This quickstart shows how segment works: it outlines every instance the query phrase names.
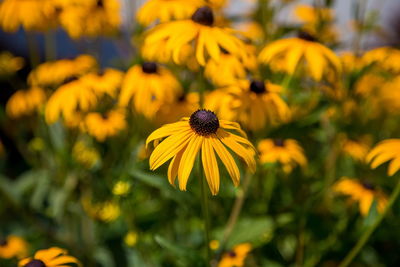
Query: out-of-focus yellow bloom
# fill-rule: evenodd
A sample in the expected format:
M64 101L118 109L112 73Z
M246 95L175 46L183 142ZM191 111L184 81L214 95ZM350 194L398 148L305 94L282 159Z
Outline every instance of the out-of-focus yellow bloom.
M199 97L198 93L192 92L193 93L184 94L180 95L172 104L165 105L161 105L160 109L156 114L155 118L158 124L162 124L171 123L176 121L183 117L188 117L199 108Z
M215 250L217 250L220 246L220 242L217 240L211 240L209 244L210 249Z
M27 256L28 248L28 243L23 239L17 236L13 235L9 235L6 239L2 240L0 240L0 259L22 258Z
M256 43L262 41L262 40L264 37L264 33L262 27L258 22L252 21L248 21L239 24L234 28L236 28L240 31L243 36Z
M115 183L112 190L113 194L119 196L123 196L130 192L131 184L129 182L121 180Z
M329 8L322 8L316 7L309 5L301 4L296 6L294 13L299 20L303 23L315 24L321 21L332 21L334 17L333 10Z
M340 60L332 50L317 42L315 38L306 32L300 32L299 37L297 38L288 38L275 41L263 48L259 56L259 60L264 63L269 64L277 60L282 64L285 71L292 75L293 75L303 57L307 64L304 65L311 75L311 77L318 81L322 79L323 75L329 71L336 73L341 72L341 64Z
M75 160L87 168L91 168L95 166L98 161L99 163L100 157L100 156L98 152L95 148L88 146L85 142L81 141L77 141L79 142L76 142L73 148L73 152L72 153Z
M358 56L351 52L347 52L349 51L340 53L340 59L342 63L343 71L347 73L348 73L362 69L364 67L365 63L364 63L362 58Z
M388 139L379 143L371 150L367 156L366 161L371 163L371 168L374 169L385 162L390 161L388 171L388 175L391 176L395 174L400 168L400 139Z
M33 256L22 260L18 262L18 267L34 266L47 267L61 267L68 266L71 264L76 264L79 266L81 266L80 262L74 257L68 255L68 253L66 250L56 247L51 248L42 250L38 250Z
M218 265L218 267L243 267L245 263L245 260L249 252L251 251L252 247L250 243L241 243L243 244L236 245L232 250L227 252L223 254L222 258Z
M91 88L100 95L106 94L112 97L115 97L119 88L120 88L124 74L124 73L120 71L115 69L108 68L103 71L96 73L89 73L81 77L81 82L87 86Z
M8 101L6 105L6 111L8 116L12 118L17 118L28 115L40 110L44 106L46 99L46 95L43 89L37 87L33 87L26 90L20 90L13 94Z
M129 69L123 81L119 100L119 104L124 107L128 105L131 101L136 111L141 113L148 118L152 118L159 109L162 104L168 103L172 103L182 91L182 89L178 81L168 69L151 62L146 62L141 65L135 65Z
M41 64L30 73L28 79L29 84L36 86L56 86L61 84L69 79L73 78L77 78L88 72L96 69L97 65L96 60L92 56L86 55L81 55L74 59L64 59L51 62L48 62Z
M380 47L371 50L365 53L362 57L363 62L368 65L369 64L375 64L384 69L388 71L392 71L396 73L400 72L400 50L395 48L389 47Z
M45 147L45 143L43 139L39 137L34 137L28 144L28 146L30 150L38 152L43 150Z
M19 70L24 66L24 59L21 57L14 57L11 53L7 52L1 52L0 55L0 78L3 77L12 75Z
M204 0L150 0L145 2L143 6L138 10L137 15L137 19L140 24L147 26L158 20L158 21L162 23L167 22L173 20L177 20L188 19L194 13L196 9L204 5Z
M334 184L333 191L341 194L349 196L351 200L359 203L359 207L360 213L364 216L368 215L370 209L374 199L377 201L377 210L381 213L385 208L387 204L387 198L385 194L381 191L375 188L371 184L359 181L355 179L351 179L347 177L342 177L341 180Z
M355 160L360 162L364 162L367 155L370 149L371 138L369 136L365 136L361 138L358 140L353 140L346 138L348 137L343 136L343 140L341 140L341 148L343 152L351 157Z
M84 112L95 106L97 104L98 100L97 96L94 90L93 90L84 84L79 80L74 80L61 86L52 94L47 103L45 110L45 118L47 123L54 123L60 118L61 114L65 120L70 121L74 121L78 112L82 111Z
M378 90L379 92L379 88L387 82L387 79L384 77L375 73L370 73L365 75L363 75L360 79L359 78L355 84L355 92L356 94L364 97L368 97L376 94Z
M59 16L61 26L66 30L70 37L75 39L83 37L83 36L94 37L102 35L111 35L117 33L122 21L121 17L120 2L117 0L85 0L68 6L63 8Z
M290 173L296 165L303 167L307 164L307 160L304 154L304 150L303 149L296 140L290 139L284 139L286 140L278 139L264 139L259 142L258 146L258 150L260 154L260 163L278 163L282 164L282 168L286 173Z
M96 138L99 142L103 142L109 137L117 135L118 133L126 128L126 123L124 111L120 110L112 110L103 114L95 112L88 113L85 118L85 128L88 133Z
M166 44L162 47L158 46L168 58L172 58L175 63L179 64L182 50L185 45L194 43L195 47L194 53L198 63L203 66L206 64L206 55L208 55L216 61L220 61L221 47L234 56L242 57L244 53L244 43L234 35L234 31L231 29L214 26L214 18L213 11L207 5L196 10L190 19L164 23L157 26L148 32L145 38L143 50L154 49L156 43L161 43Z
M180 190L186 191L187 182L191 173L196 156L201 150L201 158L206 179L208 183L211 193L215 195L219 192L220 180L219 169L215 152L223 163L232 179L235 186L239 185L240 179L240 172L228 148L241 157L246 163L252 172L255 170L255 150L251 143L245 138L245 134L237 123L218 119L214 113L208 110L200 109L192 114L189 118L184 118L178 122L165 125L155 131L147 138L146 143L154 142L158 144L155 148L150 157L150 169L153 171L172 158L168 170L168 180L173 186L178 175L179 186ZM238 132L241 136L231 133L230 131ZM157 143L162 139L161 143Z
M110 222L114 221L119 217L121 212L118 203L116 203L112 201L107 201L100 203L95 203L94 205L89 197L83 197L82 200L82 205L84 209L88 214L88 215L97 220L99 220L105 222Z
M134 231L130 231L125 235L124 240L125 244L130 247L134 247L136 245L138 238L138 234Z
M208 95L206 99L206 107L215 110L221 118L234 121L237 121L242 124L245 128L253 130L259 130L265 127L267 124L272 125L286 121L290 118L290 111L287 105L279 95L281 91L281 87L266 81L266 82L255 80L251 81L247 80L240 80L235 84L215 91Z

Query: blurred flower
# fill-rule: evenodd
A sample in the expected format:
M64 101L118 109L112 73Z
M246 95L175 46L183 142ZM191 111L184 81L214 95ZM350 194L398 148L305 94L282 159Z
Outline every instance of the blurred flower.
M223 254L222 258L218 265L218 267L243 267L245 262L245 260L248 254L251 250L252 248L251 244L247 243L241 243L243 244L236 245L232 250L227 252Z
M124 73L120 71L115 69L108 68L103 71L96 73L89 73L81 77L82 83L91 88L100 95L106 94L112 97L115 97L119 88L120 88L124 74Z
M351 179L347 177L342 177L341 180L334 184L333 191L342 194L349 196L351 200L359 203L359 207L360 213L364 216L368 215L369 211L374 200L378 201L377 202L377 210L381 213L385 208L387 204L387 198L384 193L379 190L374 188L371 184L364 182L360 182L354 179Z
M17 118L28 115L32 114L36 111L38 111L44 106L46 99L46 95L43 89L37 87L33 87L25 90L19 90L12 95L8 101L6 105L6 111L8 116L12 118Z
M107 201L93 204L90 198L88 197L83 197L82 200L82 205L84 209L88 214L88 215L97 220L102 221L108 223L114 221L120 216L121 212L118 203L111 201Z
M18 267L62 267L66 266L70 264L76 264L81 267L81 265L78 260L74 257L68 255L66 250L57 247L53 247L48 249L40 250L35 253L33 258L27 258L22 260L18 262Z
M177 20L188 19L194 13L196 9L200 7L204 4L204 0L149 0L144 3L142 7L138 9L137 15L137 19L139 23L145 26L148 26L157 20L162 23L170 21L175 19Z
M367 65L371 64L375 64L384 69L388 71L392 71L396 73L400 73L400 50L395 48L389 47L380 47L373 49L365 53L362 57L363 62Z
M61 84L65 82L69 79L75 78L79 77L88 72L96 69L97 65L96 60L92 56L86 55L81 55L73 59L63 59L55 61L46 62L41 64L37 67L29 74L28 81L29 84L35 86L56 86Z
M388 175L391 176L395 174L400 168L400 139L387 139L377 144L368 154L365 161L370 162L372 168L374 169L385 162L390 161L388 171Z
M13 74L19 70L24 66L24 59L21 57L14 57L11 53L7 52L0 52L0 78L2 77L9 76Z
M243 56L244 44L241 40L234 36L232 29L218 27L214 26L214 17L213 12L210 7L205 6L196 10L192 15L191 19L169 22L159 25L147 33L144 43L144 50L149 49L153 49L155 43L165 43L164 47L158 47L163 50L168 57L173 59L175 63L179 64L181 51L185 45L193 42L195 46L194 53L198 63L203 66L206 62L205 57L206 53L216 61L220 60L221 51L220 47L224 49L234 56Z
M134 247L136 245L138 238L138 234L134 231L130 231L125 235L124 240L125 244L130 247Z
M364 63L361 57L359 57L352 52L347 51L345 52L340 53L340 59L342 63L342 67L344 72L347 73L349 73L360 70L361 69L364 67Z
M88 146L85 142L81 141L77 141L79 142L76 142L73 148L72 154L75 160L87 168L91 168L95 166L96 163L100 160L100 156L98 152L95 148Z
M126 128L126 124L124 111L120 110L112 110L105 113L92 112L87 114L85 118L85 128L89 134L95 137L99 142L103 142L109 137L115 136L121 131Z
M307 63L305 66L310 73L312 78L318 81L322 79L324 72L331 71L338 73L341 71L341 64L340 60L333 51L321 44L311 35L305 32L300 32L298 38L288 38L275 41L263 48L259 56L260 61L267 64L272 63L277 60L283 64L285 71L292 75L294 74L297 67L303 57Z
M304 150L303 149L296 140L290 139L284 139L286 140L278 139L264 139L259 142L258 146L258 150L260 154L260 162L265 164L266 163L281 163L283 169L286 173L290 173L296 165L303 167L307 164L307 160L304 154Z
M123 196L130 192L131 184L129 182L120 180L115 183L112 190L113 194L119 196Z
M176 97L181 93L182 89L178 81L169 70L152 62L146 62L141 65L135 65L129 69L123 81L119 100L119 104L124 107L128 105L131 100L135 110L141 113L148 118L152 118L162 105L166 103L172 103Z
M146 140L146 145L153 141L168 137L156 146L150 157L150 169L155 170L167 161L172 158L168 171L168 181L174 186L176 177L178 174L179 188L185 191L188 179L193 167L196 156L201 149L201 157L206 178L212 194L215 195L219 192L220 177L217 160L215 156L215 151L225 166L236 187L240 181L240 173L235 161L226 147L230 149L244 160L249 168L253 171L255 170L255 151L253 146L247 139L229 132L224 129L236 131L245 137L245 134L237 123L227 121L223 120L219 120L213 112L201 109L195 112L188 118L184 118L178 122L166 125L153 132Z
M243 22L237 25L235 28L237 28L243 36L254 42L261 42L264 37L264 33L262 27L258 22L252 21L246 21L248 22Z
M346 138L348 137L343 136L343 140L341 140L341 148L343 152L351 157L355 160L360 162L364 162L369 150L371 141L369 137L370 136L364 136L358 140L353 140Z
M22 258L27 256L28 246L27 242L23 239L17 236L13 235L9 235L8 237L3 240L0 239L0 259Z
M220 242L217 240L211 240L209 244L210 249L215 250L217 250L220 246Z
M35 137L29 142L28 146L30 150L38 152L43 150L45 147L45 143L43 139L39 137Z
M224 88L215 91L208 95L206 101L206 106L211 109L216 110L218 115L224 119L236 121L240 123L246 128L253 130L259 130L265 127L268 123L273 125L283 121L287 121L290 117L290 111L287 105L279 95L281 87L267 81L265 82L257 80L239 80L234 84Z
M334 17L332 9L328 8L315 7L310 5L301 4L296 6L294 13L296 16L301 22L311 24L315 24L321 21L332 21Z

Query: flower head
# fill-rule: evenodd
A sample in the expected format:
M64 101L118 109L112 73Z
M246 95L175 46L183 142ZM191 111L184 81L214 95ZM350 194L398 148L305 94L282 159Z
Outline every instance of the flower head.
M120 71L115 69L108 68L103 71L99 72L92 72L85 75L81 77L82 83L91 88L100 96L106 94L112 97L115 97L119 88L120 88L124 74Z
M34 112L40 110L44 106L46 99L46 95L43 89L37 87L33 87L26 90L20 90L13 94L7 103L6 107L6 111L8 115L12 118L17 118L34 113Z
M117 135L121 131L126 128L125 115L123 111L116 110L112 110L103 114L95 112L88 113L85 118L85 128L88 133L96 138L100 142L106 141L106 138L111 137Z
M146 140L146 144L158 140L165 138L161 143L156 146L150 157L150 170L156 169L172 158L168 171L168 180L173 186L178 175L179 187L182 190L186 190L186 185L194 163L197 154L201 151L201 158L206 178L212 194L215 195L219 192L220 177L217 160L215 156L215 151L227 169L236 187L240 180L240 173L236 163L227 148L228 148L241 157L253 172L255 169L255 150L251 143L245 138L245 134L237 123L221 120L211 111L200 109L192 114L189 118L184 118L180 121L175 123L165 125L152 133ZM233 134L225 130L230 130L237 131L241 136Z
M24 59L21 57L16 57L11 54L12 53L6 52L0 52L0 78L7 76L9 76L13 74L19 70L24 66Z
M4 240L0 239L0 258L8 259L13 258L21 258L26 256L27 254L28 246L27 242L23 239L17 236L12 235L8 235Z
M391 176L395 174L400 168L400 155L399 151L400 147L400 139L387 139L377 144L368 154L365 161L370 162L372 168L374 169L385 162L390 161L388 171L388 175Z
M68 255L66 250L56 247L52 247L52 248L40 250L35 253L33 257L29 257L18 262L18 267L59 267L66 266L70 264L75 264L81 266L78 260L74 257Z
M236 245L232 250L227 252L223 254L222 258L218 265L218 267L240 267L244 266L245 260L248 254L251 250L252 248L251 244L247 243L241 243L243 244Z

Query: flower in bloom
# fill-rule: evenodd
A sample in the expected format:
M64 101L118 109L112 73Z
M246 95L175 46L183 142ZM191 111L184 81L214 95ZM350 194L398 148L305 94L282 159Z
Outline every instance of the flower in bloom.
M87 168L91 168L95 166L98 161L99 163L100 157L99 152L95 149L89 146L84 142L83 141L80 141L76 142L73 148L72 154L75 160Z
M168 180L173 186L178 175L179 186L180 190L186 190L187 182L193 167L196 156L201 150L201 159L207 182L212 194L215 195L219 192L220 178L219 169L215 152L224 164L236 187L240 181L240 172L234 159L227 148L237 154L244 160L251 171L255 171L255 150L251 143L245 138L245 134L237 123L224 120L219 120L213 112L201 109L195 112L188 118L184 118L180 121L175 123L165 125L153 132L146 140L146 145L153 141L158 143L159 139L165 139L155 147L150 157L150 170L156 169L166 162L171 159L168 170ZM241 136L229 132L234 131L238 132Z
M134 247L136 244L138 240L138 234L134 231L130 231L125 235L124 240L125 244L130 247Z
M333 71L337 73L341 71L341 64L340 60L332 50L317 42L317 40L307 32L300 32L298 37L278 40L273 42L262 49L259 56L259 61L267 64L274 63L274 61L278 61L282 63L286 72L293 75L302 58L304 58L307 63L306 68L310 73L312 78L318 81L322 79L324 72Z
M108 68L103 71L97 72L92 72L85 75L80 78L81 82L87 86L93 89L100 96L106 94L112 97L115 97L120 86L124 75L121 71L112 68Z
M99 142L103 142L109 137L115 136L121 131L125 129L126 127L125 115L123 111L117 110L112 110L105 113L91 112L86 115L85 120L85 128L88 133L96 138Z
M258 144L258 150L260 154L260 163L278 163L282 164L283 170L287 173L291 172L293 168L297 165L304 167L307 163L307 158L305 157L303 148L299 144L296 140L290 139L284 139L286 140L278 139L262 139Z
M246 257L251 250L252 248L251 244L247 243L241 243L243 244L236 245L232 250L225 253L223 255L218 265L218 267L240 267L244 266Z
M399 151L400 147L400 139L387 139L377 144L368 154L365 161L370 162L372 168L374 169L385 162L390 161L388 171L388 175L391 176L395 174L400 168L400 155Z
M82 201L82 205L84 209L87 213L88 215L97 220L105 222L110 222L114 221L120 216L121 212L119 205L116 202L112 201L106 201L98 203L92 203L90 198L88 197L83 197Z
M364 162L365 158L368 153L370 149L370 139L368 136L364 136L358 140L355 140L349 139L345 137L344 138L341 142L341 148L343 152L351 157L355 160L360 162Z
M152 62L145 62L141 65L135 65L129 69L123 81L119 98L119 104L124 107L128 105L131 100L135 110L141 113L148 118L152 118L159 109L162 104L167 103L172 103L175 99L183 91L178 81L169 70Z
M17 236L12 235L8 235L6 239L2 240L0 240L0 258L6 259L17 258L21 258L26 257L27 253L28 246L27 242L23 239Z
M355 179L351 179L347 177L341 177L343 178L333 185L333 191L341 194L349 196L351 200L359 203L359 207L360 213L364 216L368 215L369 211L374 200L378 201L377 202L377 208L378 212L382 212L385 208L387 204L387 198L385 194L379 190L369 183L359 181Z
M121 180L117 182L116 182L113 187L112 192L115 195L119 196L123 196L129 193L130 189L131 189L131 185L130 183L126 181Z
M400 50L392 47L388 47L384 46L385 47L379 47L366 52L362 57L362 61L363 61L365 65L371 64L375 64L384 69L384 70L391 71L396 73L400 72Z
M79 262L75 257L69 256L66 250L56 247L52 247L52 248L40 250L35 253L33 257L26 258L18 262L18 267L59 267L68 266L71 264L75 264L81 266Z
M18 118L24 116L29 115L39 110L44 106L46 99L46 95L43 89L37 87L33 87L26 90L19 90L11 96L6 105L6 111L8 116L12 118Z
M180 64L181 53L182 49L188 44L193 43L195 47L194 53L198 63L203 66L206 64L205 54L207 54L216 61L220 61L221 47L231 54L239 57L243 56L244 44L241 40L234 35L232 29L214 26L214 15L212 9L207 6L196 9L191 18L191 19L169 22L158 25L147 33L144 42L144 50L154 48L154 44L162 42L164 46L157 46L161 49L176 63Z
M0 52L0 78L7 76L9 76L13 74L22 68L24 64L24 59L21 57L14 57L11 53L7 52Z

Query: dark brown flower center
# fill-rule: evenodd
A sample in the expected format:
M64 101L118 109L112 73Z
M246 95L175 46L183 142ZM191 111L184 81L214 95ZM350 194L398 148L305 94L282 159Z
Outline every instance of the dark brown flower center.
M274 144L275 146L284 147L284 140L282 139L274 139Z
M303 40L304 40L312 42L316 42L318 41L316 37L315 37L309 33L305 31L299 31L297 35L297 37Z
M24 266L25 267L46 267L46 266L43 261L35 259L31 261Z
M96 7L103 8L104 6L104 0L98 0L96 5L98 6Z
M265 83L262 81L253 80L250 84L250 90L255 93L258 94L262 94L268 91L266 89L265 87Z
M234 258L238 255L233 251L229 251L228 254L229 257Z
M191 19L195 22L204 25L208 26L212 26L214 22L214 17L213 12L210 7L206 6L203 6L205 7L198 8L192 16Z
M8 243L7 239L0 239L0 247L3 247L7 245Z
M151 74L157 73L158 69L158 67L156 63L152 62L144 62L142 65L142 71L146 73Z
M216 115L211 111L203 109L200 109L195 112L190 116L189 123L192 129L198 134L204 136L208 136L212 134L216 133L220 125L219 126L219 121Z
M365 181L364 181L361 183L364 188L370 190L374 190L375 188L375 187L372 183Z

